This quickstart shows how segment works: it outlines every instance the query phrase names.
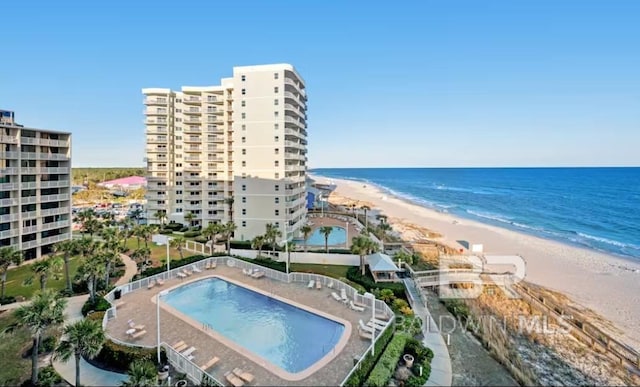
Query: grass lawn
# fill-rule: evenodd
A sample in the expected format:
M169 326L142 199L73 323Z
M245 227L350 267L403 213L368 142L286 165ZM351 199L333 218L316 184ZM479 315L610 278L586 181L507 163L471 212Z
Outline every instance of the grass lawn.
M337 279L342 278L346 278L346 274L350 266L336 265L309 264L308 264L292 263L290 268L292 272L311 272L317 274L325 275Z
M30 358L23 358L22 356L31 346L31 339L27 330L18 328L11 333L0 333L0 354L2 354L2 365L0 368L0 385L5 386L17 386L30 377L31 367L31 363ZM4 332L5 329L16 321L11 311L7 311L0 314L0 332Z
M149 241L148 245L151 251L151 258L150 258L152 262L151 266L158 266L166 264L166 245L157 245ZM129 254L138 248L137 241L135 237L127 240L126 245L130 250ZM170 256L172 260L180 259L179 251L173 248L169 249ZM183 255L186 257L194 254L194 253L183 250ZM141 240L140 247L144 247L144 241Z
M7 274L7 279L5 291L5 296L22 296L26 298L30 298L34 292L40 289L40 284L38 279L31 270L31 264L24 264L25 265L9 270ZM47 288L59 290L65 288L64 267L63 265L58 279L53 278L49 278L47 282ZM80 257L72 257L69 262L70 264L70 276L73 279L82 260ZM33 282L29 287L22 284L28 278L33 276Z

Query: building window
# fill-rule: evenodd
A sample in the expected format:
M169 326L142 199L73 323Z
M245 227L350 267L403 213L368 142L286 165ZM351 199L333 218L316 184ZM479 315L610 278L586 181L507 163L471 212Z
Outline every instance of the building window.
M279 210L277 209L274 211L275 215L275 216L279 216Z
M278 105L279 104L279 100L277 99L274 100L274 105Z
M182 172L176 172L176 177L181 177L182 176Z
M274 93L278 93L279 91L279 87L274 87Z
M241 225L242 223L242 227L246 227L246 221L242 221Z
M279 165L279 161L277 160L275 160L274 165L276 167L280 166Z
M243 160L241 163L242 165L242 167L246 167L246 161Z
M176 166L177 167L182 167L182 164L181 163L177 163Z
M241 101L241 107L245 107L246 106L246 102L244 101L245 100Z
M279 141L279 136L274 136L274 141L277 142Z
M279 129L279 124L277 123L274 124L274 129L277 130Z
M177 190L176 193L178 195L182 195L183 193L183 191L181 190Z
M279 185L275 185L275 187L274 185L275 191L279 191Z
M245 143L246 141L246 137L242 137L241 140L242 143Z
M276 172L274 175L275 180L276 179L279 179L279 173Z
M278 117L279 116L279 112L277 111L274 112L274 117Z
M241 75L241 81L244 81L242 82L246 81L246 76L245 75Z
M279 204L279 197L275 197L275 204Z
M242 215L246 215L247 214L246 209L243 208L242 211Z
M242 185L241 189L242 187L242 191L246 191L246 185Z
M242 203L246 203L246 197L242 197L241 200Z
M241 118L244 119L246 118L246 113L242 112L244 113L241 113Z
M246 89L243 88L241 91L242 96L243 95L246 95Z
M274 79L278 79L279 77L279 73L274 73Z
M275 227L279 229L280 227L280 226L279 222L275 222Z
M242 155L246 155L246 149L243 148L241 151Z
M245 131L246 129L246 125L243 124L241 127L242 131Z
M277 156L279 153L279 148L275 148L274 151Z

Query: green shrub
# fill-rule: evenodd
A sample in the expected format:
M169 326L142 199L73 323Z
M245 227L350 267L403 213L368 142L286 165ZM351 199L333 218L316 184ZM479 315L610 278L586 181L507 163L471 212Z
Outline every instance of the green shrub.
M173 234L173 230L169 229L161 229L157 232L160 234L164 235L168 235Z
M121 345L110 340L106 340L99 354L92 360L87 361L108 369L125 373L129 368L129 364L137 360L146 360L156 364L157 358L156 348L149 348L133 347ZM166 353L161 350L161 361L164 365L166 362Z
M422 342L413 338L407 340L404 350L404 353L410 353L414 358L414 364L412 368L412 372L414 375L407 380L406 385L415 387L422 386L426 383L430 375L431 369L431 362L434 356L433 352L422 344ZM420 368L422 365L422 376L420 376Z
M59 385L64 382L62 378L56 371L53 366L48 366L40 369L38 373L38 387L46 387Z
M466 321L470 316L470 312L469 308L463 301L456 299L444 299L440 301L445 305L445 306L448 311L463 321Z
M181 233L187 232L189 231L189 227L183 227L178 230L176 231L183 232Z
M94 320L99 322L102 323L103 318L105 313L107 313L104 311L96 311L98 312L89 313L86 317L86 319L90 320Z
M0 298L0 305L3 305L12 303L16 302L16 298L13 296L6 296L2 298Z
M183 259L172 259L170 265L171 269L176 268L194 263L204 259L210 257L208 254L207 256L199 254L186 257ZM148 268L141 273L141 275L136 275L133 279L138 279L147 277L155 275L166 271L166 267L163 265L160 266ZM210 256L220 256L225 255L220 253L216 253Z
M355 370L345 383L346 386L354 387L358 387L362 386L369 375L372 369L392 338L395 331L394 327L392 326L383 331L375 343L375 356L371 356L370 350L364 355L364 359L360 363L359 368Z
M269 258L258 258L252 259L243 257L235 256L234 258L269 268L275 270L282 272L286 272L286 262L281 262L275 261Z
M190 238L197 237L201 235L201 232L199 231L186 231L188 232L184 232L183 236L186 238Z
M244 241L232 240L230 243L231 248L234 249L251 249L251 241Z
M168 224L163 228L168 229L173 231L177 231L185 227L180 223L173 223L173 222Z
M395 335L389 343L370 374L365 384L367 386L382 387L386 386L391 378L402 355L408 338L405 334L400 334Z
M194 240L196 242L202 243L204 244L208 242L208 240L207 238L202 236L197 236L199 237L195 237Z
M394 299L392 303L392 308L396 311L398 311L402 309L402 308L409 307L408 302L403 299Z
M361 285L352 281L348 280L347 278L341 277L339 280L353 287L359 294L363 294L366 293L367 290Z
M111 304L107 300L102 297L96 297L95 303L91 302L91 299L88 299L83 306L81 311L83 316L87 316L89 311L94 311L96 312L105 311L111 308Z
M352 281L361 285L370 292L376 289L382 290L385 289L390 289L393 293L396 298L406 299L406 296L404 284L400 283L376 283L370 273L368 269L365 276L361 275L359 267L350 267L347 271L347 278Z

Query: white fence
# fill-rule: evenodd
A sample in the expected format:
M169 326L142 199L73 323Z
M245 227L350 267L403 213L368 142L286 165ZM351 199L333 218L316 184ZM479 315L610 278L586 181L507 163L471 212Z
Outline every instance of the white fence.
M226 385L202 369L179 352L178 352L165 342L161 342L161 347L165 349L169 363L178 371L184 373L195 385L199 385L203 378L203 376L222 386Z
M204 271L206 264L215 262L217 266L224 265L241 269L259 270L265 273L265 277L278 281L288 283L293 282L308 283L312 280L319 282L326 288L330 283L335 291L345 290L347 297L351 299L356 303L362 304L369 308L373 305L374 300L358 293L356 289L334 278L312 273L285 273L239 259L223 256L225 257L213 257L205 258L199 261L132 282L115 288L104 297L113 305L105 314L103 320L103 328L105 328L108 320L117 317L117 311L113 303L116 291L121 291L121 296L140 290L146 290L150 281L154 282L159 279L166 281L177 277L177 273L185 268L196 267ZM168 359L171 365L185 373L196 383L200 383L203 373L215 380L212 376L208 374L178 353L173 351L166 343L161 344L167 351ZM392 310L384 301L375 299L375 310L390 317L385 329L389 328L395 322L395 316ZM154 347L124 342L110 336L105 329L105 334L113 341L122 345L136 347ZM357 368L364 357L363 355L356 366ZM345 382L354 370L352 370L345 380ZM380 336L375 337L376 342Z
M331 253L327 254L323 253L299 252L290 252L290 263L303 263L312 264L335 265L360 266L360 259L358 255L350 254L339 254ZM231 249L231 254L245 258L256 259L258 252L257 250L242 249ZM262 256L267 257L279 261L286 261L287 253L285 252L275 252L275 256L271 251L262 251Z

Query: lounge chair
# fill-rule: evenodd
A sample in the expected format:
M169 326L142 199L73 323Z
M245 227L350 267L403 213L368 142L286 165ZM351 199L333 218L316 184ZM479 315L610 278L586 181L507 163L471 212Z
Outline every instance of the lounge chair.
M209 270L211 267L211 262L207 262L205 266L205 270Z
M181 340L177 342L172 345L171 347L175 349L178 347L185 345L185 342L182 340Z
M243 370L239 368L235 368L232 372L237 376L248 383L250 383L256 378L251 373L243 371Z
M375 321L373 320L371 320L367 322L366 326L379 330L383 330L385 328L386 324L379 324Z
M364 323L361 318L359 321L359 326L360 330L364 331L365 332L372 333L374 332L374 328L372 327L370 327L364 324Z
M182 279L187 277L187 275L186 274L182 272L178 272L177 274L177 278L178 277Z
M359 335L361 338L371 340L372 338L372 334L370 332L366 332L358 328Z
M212 367L218 363L220 359L219 358L214 356L213 358L206 363L200 366L201 369L206 371L208 369Z
M193 272L186 269L183 269L182 271L186 276L190 276L194 273Z
M337 301L342 302L342 298L336 293L335 292L331 292L331 296Z
M116 309L119 308L123 307L126 303L125 301L120 301L115 304Z
M328 285L327 286L328 288L333 289L334 284L333 281L330 281Z
M353 303L353 301L350 301L350 308L355 311L362 312L366 309L363 307L358 306Z
M265 272L261 271L260 271L253 273L251 276L256 279L263 278L261 277L265 276Z
M322 284L321 281L316 281L316 289L319 290L322 288Z
M340 294L343 302L346 303L349 301L349 300L346 293L346 289L342 288L344 289L341 289L341 293Z
M245 384L242 379L241 379L234 374L230 371L229 371L224 375L226 379L229 383L230 383L235 387L241 387Z
M215 269L217 265L216 262L212 262L210 266L210 269Z
M314 286L315 282L314 280L310 280L307 286L308 289L312 289Z
M145 329L145 325L144 325L138 324L140 325L136 325L132 328L138 331L141 331Z
M152 289L155 285L156 283L154 281L150 281L148 284L147 289Z
M136 339L146 334L147 333L146 330L140 330L142 331L138 331L131 335L132 340L133 339Z
M250 269L243 269L242 271L244 272L242 273L248 276L252 275L252 270Z
M192 353L196 351L196 348L193 346L192 346L186 350L180 353L184 356L187 357L192 354Z
M196 273L200 273L203 271L201 270L194 265L192 267L192 271Z
M161 279L157 279L156 281L156 285L159 286L160 286L164 285L164 281Z
M180 352L188 348L188 345L186 343L182 342L179 346L174 347L174 349L178 352Z

